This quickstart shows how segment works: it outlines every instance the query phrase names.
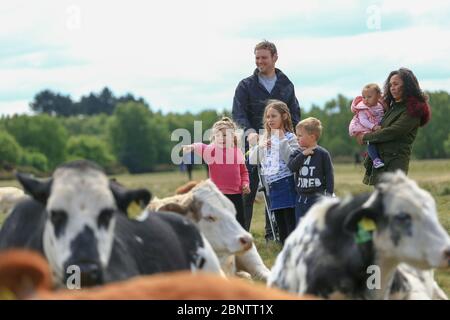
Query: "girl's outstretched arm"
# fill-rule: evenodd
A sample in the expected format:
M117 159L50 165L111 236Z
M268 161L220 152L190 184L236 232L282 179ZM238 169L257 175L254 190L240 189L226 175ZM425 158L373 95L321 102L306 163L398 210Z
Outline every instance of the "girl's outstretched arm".
M194 149L194 145L192 144L188 145L184 145L182 148L183 155L184 154L191 153Z
M204 153L207 146L206 144L202 143L194 143L192 144L183 146L182 150L184 155L185 154L192 152L204 158Z

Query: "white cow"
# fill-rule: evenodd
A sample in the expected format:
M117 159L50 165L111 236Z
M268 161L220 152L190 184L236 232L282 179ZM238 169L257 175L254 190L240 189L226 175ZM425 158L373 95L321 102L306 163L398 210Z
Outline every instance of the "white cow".
M447 298L434 280L430 268L447 267L450 261L450 237L438 221L435 202L431 195L405 176L401 171L384 175L373 193L340 200L336 198L323 200L311 208L295 230L288 238L283 249L277 258L268 281L269 286L277 287L293 292L314 294L327 298L374 299L443 299Z
M209 242L216 253L223 269L226 275L235 275L237 270L236 264L253 277L266 281L270 271L264 264L253 242L252 236L239 224L235 217L237 213L232 202L226 197L222 193L212 181L208 179L200 183L194 187L189 192L162 199L154 198L147 208L154 211L172 211L180 213L188 217L197 224L200 230Z
M68 284L74 272L78 272L80 283L82 287L127 279L134 276L185 270L195 272L205 270L205 266L212 263L216 265L216 272L220 273L221 269L213 250L204 242L201 234L195 224L188 219L174 213L153 213L142 221L137 221L126 216L127 209L131 202L149 201L151 194L146 189L130 190L108 179L103 169L94 163L82 159L58 166L50 179L40 180L25 174L16 174L24 189L33 197L17 203L0 230L0 250L15 248L31 249L40 252L48 261L54 275L55 284L64 285ZM215 257L216 261L207 261L210 256Z
M18 188L14 187L0 187L0 214L2 213L6 214L10 212L10 211L19 201L24 199L27 197L24 193L24 191Z

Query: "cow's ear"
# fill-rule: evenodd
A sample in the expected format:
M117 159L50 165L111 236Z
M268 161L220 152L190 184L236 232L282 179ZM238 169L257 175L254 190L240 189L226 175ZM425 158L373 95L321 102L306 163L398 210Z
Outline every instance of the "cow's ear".
M119 184L115 181L110 181L109 185L114 197L116 201L117 206L123 213L127 213L128 208L130 204L134 201L140 204L141 207L145 207L150 202L151 198L151 193L145 189L141 189L129 190Z
M180 214L184 216L188 213L188 208L177 203L168 203L158 208L158 211L166 211L175 212Z
M353 233L357 231L358 227L358 224L362 219L367 218L376 222L382 214L383 207L382 206L382 195L377 191L375 191L364 204L360 207L350 212L346 217L344 223L344 229L349 232Z
M150 191L146 189L140 188L142 189L137 189L127 190L128 197L131 198L131 202L136 201L134 202L138 203L141 208L142 209L148 206L152 197L152 195Z
M201 204L200 204L194 199L195 200L191 202L189 206L189 210L191 213L191 219L195 220L194 221L198 222L202 219Z
M45 180L40 180L35 178L30 175L21 173L16 173L17 178L22 185L25 191L29 194L36 200L45 205L49 196L53 179L52 178Z

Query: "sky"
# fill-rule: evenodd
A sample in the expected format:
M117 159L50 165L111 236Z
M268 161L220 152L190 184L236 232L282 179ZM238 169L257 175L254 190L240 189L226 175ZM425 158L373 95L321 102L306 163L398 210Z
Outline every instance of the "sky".
M256 43L266 39L276 44L279 56L277 65L293 82L301 108L307 110L314 104L319 105L341 93L349 97L357 96L365 84L372 82L382 85L390 71L403 67L412 69L424 90L450 90L450 1L442 0L367 0L316 1L296 0L238 0L218 1L214 0L114 1L42 0L38 1L0 0L2 8L0 12L0 115L30 112L29 104L37 92L47 89L66 95L75 100L91 92L99 92L107 85L117 97L129 92L146 100L153 110L168 112L196 112L204 109L231 110L234 91L239 81L252 74L255 67L253 50Z

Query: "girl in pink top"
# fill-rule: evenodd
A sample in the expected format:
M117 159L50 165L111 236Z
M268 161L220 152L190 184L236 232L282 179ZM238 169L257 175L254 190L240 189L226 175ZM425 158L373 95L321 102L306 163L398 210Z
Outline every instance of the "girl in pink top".
M232 201L236 209L236 218L243 227L245 226L244 208L242 194L250 193L248 172L245 163L245 158L238 146L236 132L236 126L232 120L227 117L225 117L213 124L211 142L209 145L201 143L196 143L189 145L183 146L183 153L194 152L202 157L208 165L210 178L224 195Z
M354 114L354 116L349 125L349 132L350 136L355 136L362 133L367 133L381 129L380 124L381 120L384 114L384 107L380 102L382 97L381 90L377 84L367 84L362 91L362 95L355 98L352 103L351 109ZM375 145L369 143L368 148L368 152L369 156L373 162L373 167L376 169L383 167L384 163L379 154Z

